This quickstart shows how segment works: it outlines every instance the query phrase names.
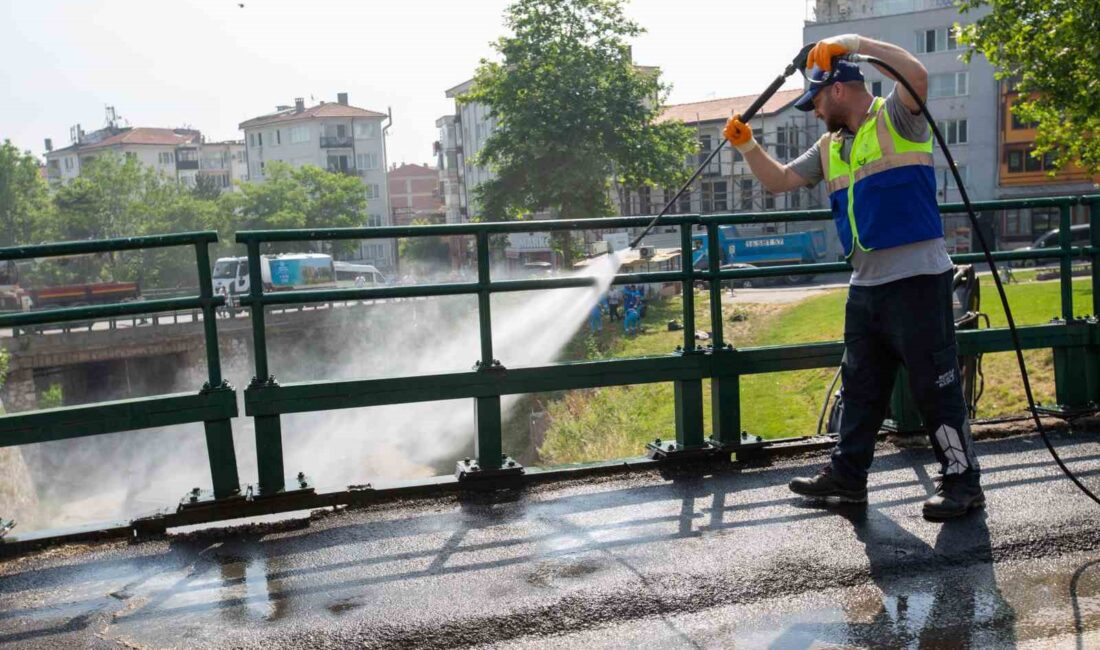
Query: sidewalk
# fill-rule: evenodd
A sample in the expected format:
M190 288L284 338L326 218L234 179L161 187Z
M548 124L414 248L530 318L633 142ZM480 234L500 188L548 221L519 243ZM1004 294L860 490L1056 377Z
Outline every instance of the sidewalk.
M675 476L652 471L549 485L491 503L481 499L421 501L332 514L279 532L203 533L144 543L61 548L0 564L0 647L443 647L517 643L522 647L806 647L814 643L907 645L930 642L999 646L1095 639L1100 623L1100 510L1061 476L1037 437L978 442L989 506L985 511L946 525L927 522L919 515L936 467L931 452L881 446L866 508L822 507L793 497L784 486L790 478L817 470L825 456L777 461L768 467L733 469L709 476ZM1064 458L1086 483L1100 487L1100 435L1077 433L1056 439Z

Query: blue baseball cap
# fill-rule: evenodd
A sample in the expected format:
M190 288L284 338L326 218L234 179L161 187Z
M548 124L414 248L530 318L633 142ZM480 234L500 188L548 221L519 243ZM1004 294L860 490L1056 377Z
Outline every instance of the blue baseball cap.
M802 111L813 111L813 99L820 90L836 82L864 81L864 77L860 68L857 64L843 60L834 60L832 73L826 73L815 65L806 76L809 80L822 83L812 83L808 91L795 102L794 107Z

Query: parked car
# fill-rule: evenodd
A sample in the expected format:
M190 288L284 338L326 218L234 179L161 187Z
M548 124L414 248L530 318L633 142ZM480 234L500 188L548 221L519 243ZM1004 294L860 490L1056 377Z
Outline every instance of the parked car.
M1054 248L1060 246L1060 229L1052 229L1039 237L1030 245L1018 250L1025 251L1046 248ZM1079 224L1071 226L1071 245L1075 247L1089 246L1090 242L1090 224ZM1031 267L1040 262L1046 263L1055 262L1054 257L1047 260L1026 259L1020 261L1020 266Z

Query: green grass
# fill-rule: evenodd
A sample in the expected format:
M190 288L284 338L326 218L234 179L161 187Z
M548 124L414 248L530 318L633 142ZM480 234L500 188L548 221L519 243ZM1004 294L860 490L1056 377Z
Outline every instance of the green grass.
M541 463L564 463L637 455L653 437L670 438L674 433L673 387L667 383L574 391L547 404L552 424L539 451ZM746 376L741 381L742 428L767 438L809 434L815 432L821 405L836 369L825 368ZM750 347L841 340L846 289L838 289L789 305L724 305L726 339L739 347ZM651 305L644 334L627 339L619 329L606 329L596 337L580 335L569 348L568 358L604 358L667 354L683 341L683 332L666 332L665 324L670 318L680 319L683 298L676 296ZM1025 411L1026 407L1014 353L984 355L985 393L979 405L978 417L992 417ZM1060 289L1058 282L1023 282L1005 286L1016 322L1021 325L1044 323L1060 313ZM1050 401L1054 393L1052 359L1049 349L1024 352L1037 401ZM982 278L983 310L989 314L993 328L1007 325L991 278ZM1088 279L1074 280L1073 299L1077 313L1091 312L1091 287ZM709 303L706 293L696 293L697 328L709 329ZM710 427L710 382L704 382L705 427ZM735 312L748 318L742 321L731 321Z

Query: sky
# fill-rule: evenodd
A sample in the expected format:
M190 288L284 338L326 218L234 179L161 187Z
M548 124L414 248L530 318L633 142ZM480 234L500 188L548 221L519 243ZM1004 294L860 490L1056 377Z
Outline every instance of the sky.
M55 148L69 145L69 128L78 122L86 132L103 126L108 104L132 126L199 128L210 140L242 139L238 124L304 96L308 105L336 99L337 92L348 92L351 105L394 114L386 149L390 163L433 163L430 146L438 137L434 120L455 110L444 91L470 78L481 59L495 57L490 43L506 33L502 15L511 0L307 0L0 0L0 127L0 137L41 156L44 138L52 138ZM800 49L806 0L632 0L626 13L648 31L632 43L636 63L661 67L663 81L672 85L670 104L759 93ZM800 87L801 77L794 75L785 87Z

